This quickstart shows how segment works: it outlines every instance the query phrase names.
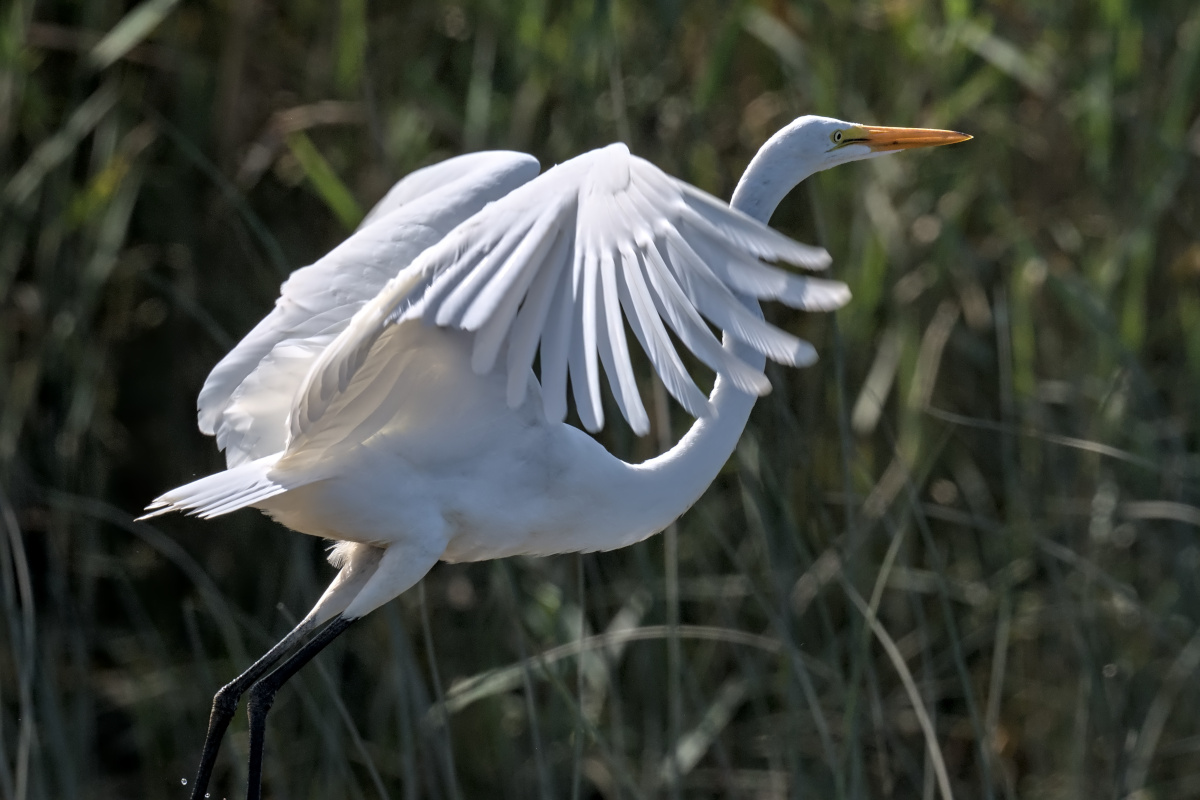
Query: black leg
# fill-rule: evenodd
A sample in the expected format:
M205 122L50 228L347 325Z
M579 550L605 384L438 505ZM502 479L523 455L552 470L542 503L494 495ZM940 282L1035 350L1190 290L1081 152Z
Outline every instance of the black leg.
M254 684L250 689L247 706L250 723L250 749L247 800L259 800L261 795L261 780L266 718L278 689L320 651L354 622L354 618L346 618L339 615L274 671Z
M312 629L312 624L305 621L300 624L245 671L217 692L214 698L209 724L196 777L192 787L191 800L202 800L206 795L221 742L231 720L235 713L240 696L256 682Z

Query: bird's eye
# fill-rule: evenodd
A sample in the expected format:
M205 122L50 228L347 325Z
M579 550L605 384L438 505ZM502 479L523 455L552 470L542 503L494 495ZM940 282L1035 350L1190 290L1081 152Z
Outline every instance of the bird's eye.
M843 137L842 133L839 131L834 133L834 140L836 143L840 143Z

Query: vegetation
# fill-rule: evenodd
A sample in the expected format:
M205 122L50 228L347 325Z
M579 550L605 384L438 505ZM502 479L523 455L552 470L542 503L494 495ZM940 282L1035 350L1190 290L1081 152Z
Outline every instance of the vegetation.
M208 370L270 307L282 278L338 243L393 181L414 168L469 149L527 149L549 165L616 138L670 172L726 198L756 147L793 116L814 112L867 123L947 127L975 134L973 143L834 169L792 195L773 220L788 235L827 246L856 299L837 316L768 314L817 343L824 360L808 371L777 370L729 467L673 534L613 553L437 567L422 585L360 623L281 693L269 725L267 794L291 798L941 797L1018 798L1186 798L1200 794L1200 86L1200 6L1186 0L1074 2L616 2L320 3L11 0L0 14L0 799L185 797L214 691L290 627L332 577L320 541L291 533L251 510L216 521L131 519L160 491L224 466L194 423L195 396ZM241 795L247 739L240 715L222 752L213 797ZM671 428L639 441L618 424L603 440L629 459L648 457L688 423L672 411Z

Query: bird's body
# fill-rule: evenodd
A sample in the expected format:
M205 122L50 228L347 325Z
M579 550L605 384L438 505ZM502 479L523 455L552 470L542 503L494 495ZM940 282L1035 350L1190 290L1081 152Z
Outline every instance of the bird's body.
M209 518L253 505L294 530L335 540L330 559L340 572L299 627L217 696L193 798L204 792L219 741L238 696L251 684L251 796L256 796L266 710L278 686L346 625L411 587L436 563L619 548L661 531L697 500L732 453L756 398L771 388L762 372L765 359L802 367L816 360L812 346L764 321L757 300L774 299L801 310L833 310L850 299L844 284L789 272L765 262L782 261L816 271L829 263L828 253L789 240L765 225L780 199L805 176L829 166L896 150L964 140L953 132L863 127L821 117L803 117L774 136L753 160L729 205L663 173L618 144L577 157L537 177L537 161L517 153L474 153L421 170L397 184L353 236L318 262L292 274L273 311L214 368L199 397L199 423L226 452L229 469L168 492L151 504L152 515L183 509ZM639 436L650 430L629 355L639 344L671 395L698 420L671 450L642 464L627 464L566 420L568 375L579 419L592 432L603 426L602 374L622 415ZM699 391L677 351L677 342L717 374L709 396ZM308 634L330 619L335 620L274 672L261 677Z
M760 353L730 341L723 350L691 305L738 326L778 359L802 365L813 359L811 346L764 323L755 303L736 290L791 294L793 306L836 309L850 296L842 284L785 273L754 260L756 253L824 267L825 252L793 243L641 161L618 145L572 160L528 184L531 158L513 153L480 154L439 164L425 173L452 170L461 176L373 215L354 237L287 281L275 310L215 368L200 397L200 423L225 447L231 469L164 494L155 505L213 516L254 505L294 530L343 542L332 550L335 563L345 563L363 547L404 549L408 562L458 561L620 548L662 530L700 496L732 450L754 397L767 389ZM638 466L621 461L580 430L564 421L567 365L581 416L593 429L602 426L599 371L603 367L623 412L640 434L649 427L629 365L626 319L641 338L656 337L658 361L674 372L672 389L703 419L685 450ZM544 363L558 344L561 373L549 409L528 348L526 360L502 369L479 361L485 333L513 296L532 308L539 276L547 276L541 295L574 294L574 306L545 307L541 343ZM690 381L665 332L669 325L716 367L729 369L738 382L706 399ZM520 265L520 247L527 247L524 295L520 275L488 297L489 283L470 284L480 273L503 285L501 254ZM688 264L702 248L731 260L731 266ZM503 346L514 352L518 314L512 306ZM739 266L731 251L741 247L748 275L729 280ZM553 330L555 310L576 311ZM494 239L479 247L472 225ZM721 446L696 449L697 440L715 438ZM511 231L526 232L524 241L505 241ZM460 270L445 290L438 278ZM535 206L520 194L544 198ZM391 597L408 586L390 585ZM458 301L463 286L474 292Z
M636 487L637 473L576 427L545 418L536 385L525 403L513 410L506 405L504 375L477 375L470 367L471 337L463 331L445 331L410 320L395 327L393 343L412 355L397 372L394 393L399 412L364 442L320 464L333 475L263 501L259 507L292 529L328 538L379 546L410 545L419 539L425 547L440 548L443 561L473 561L523 553L536 555L594 549L597 541L622 546L652 533L654 529L628 531L628 523L642 515L621 505Z

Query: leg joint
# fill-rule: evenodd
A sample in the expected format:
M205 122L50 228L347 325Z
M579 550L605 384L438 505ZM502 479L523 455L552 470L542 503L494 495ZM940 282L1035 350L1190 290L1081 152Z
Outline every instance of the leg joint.
M234 682L221 688L214 697L213 702L213 715L226 716L230 717L235 713L241 694Z
M266 713L272 707L277 689L267 680L263 680L254 684L248 691L247 709L252 715L256 713Z

